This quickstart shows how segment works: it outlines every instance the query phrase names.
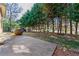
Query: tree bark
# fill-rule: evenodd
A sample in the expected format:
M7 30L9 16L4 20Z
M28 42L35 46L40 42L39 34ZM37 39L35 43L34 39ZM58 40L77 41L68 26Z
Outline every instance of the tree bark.
M44 32L46 32L47 27L46 29L47 24L45 23L44 27L45 25Z
M49 32L49 21L47 21L47 32Z
M38 32L38 23L36 26L36 32Z
M53 28L52 29L54 34L54 19L52 23L53 24Z
M65 34L67 34L67 19L65 15Z
M70 33L72 36L72 20L70 20Z
M40 33L41 31L41 22L40 24Z
M58 24L57 26L59 27L57 28L58 32L56 33L59 33L59 28L60 28Z
M11 21L12 15L11 8L13 4L12 4L10 8L10 15L9 19L10 25L10 31L11 33L12 26Z
M76 22L75 27L75 35L79 34L77 33L78 27L78 22Z
M60 19L59 22L58 29L58 33L61 34L62 28L62 19Z
M60 35L62 32L62 18L60 21Z

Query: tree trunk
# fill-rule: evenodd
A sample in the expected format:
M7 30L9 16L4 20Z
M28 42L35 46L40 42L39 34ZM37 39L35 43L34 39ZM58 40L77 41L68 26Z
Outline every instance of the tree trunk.
M41 31L41 23L40 25L40 33Z
M44 29L44 28L45 27L43 23L42 31L45 32Z
M67 20L65 16L65 34L67 34Z
M47 20L47 32L49 32L49 22Z
M77 32L78 26L78 22L76 22L75 27L75 35L79 34Z
M53 28L52 29L54 34L54 19L52 23L53 24Z
M9 31L11 32L11 28L12 30L11 25L12 27L11 22L11 15L9 19L10 25Z
M62 18L60 21L60 35L62 31Z
M36 33L37 31L37 24L36 26Z
M60 28L58 24L57 26L59 27L57 28L58 32L56 33L59 33L59 28Z
M36 32L38 32L38 26L36 26Z
M59 22L58 29L58 33L61 34L62 28L62 19L60 19Z
M72 36L72 20L70 20L70 33Z
M46 25L48 24L43 25L45 26L44 31L45 32L46 32L46 28L47 30Z
M11 7L10 10L10 15L9 19L10 25L10 33L12 28L11 29L12 24L11 26L11 20L12 16ZM11 6L12 8L12 5Z
M57 30L58 28L58 32L60 35L60 29L61 31L60 26L61 28L61 22L60 17L57 18L59 18L57 22L58 22L57 28L58 26Z

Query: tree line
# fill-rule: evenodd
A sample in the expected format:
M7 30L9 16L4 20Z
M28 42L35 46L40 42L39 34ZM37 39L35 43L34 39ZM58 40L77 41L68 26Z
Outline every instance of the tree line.
M52 26L52 31L54 34L56 29L55 28L56 24L55 26L55 18L58 18L57 22L58 24L57 33L62 34L63 25L62 27L63 23L64 20L64 34L68 34L67 33L68 26L71 26L69 27L70 29L70 33L72 36L73 32L72 34L73 28L73 23L74 21L75 28L75 32L76 36L78 33L78 29L79 15L79 4L77 3L35 3L31 9L31 10L26 11L24 15L20 18L19 23L20 21L20 26L23 27L27 27L33 30L35 29L37 33L38 31L38 29L40 33L42 29L44 33L45 32L49 32L50 22ZM68 25L69 24L71 25Z
M17 20L17 19L19 15L20 12L21 14L22 8L18 3L7 3L5 4L6 10L6 14L2 21L2 25L4 33L5 32L10 32L14 29L19 27L19 25L16 20Z

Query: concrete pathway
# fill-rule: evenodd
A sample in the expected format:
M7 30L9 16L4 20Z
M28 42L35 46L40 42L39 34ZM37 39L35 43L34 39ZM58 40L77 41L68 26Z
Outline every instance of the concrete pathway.
M10 40L10 39L12 35L11 35L8 33L0 33L0 44L3 44L6 40Z
M14 37L10 40L6 41L5 44L0 46L0 56L51 56L53 53L56 47L56 44L48 43L50 42L42 41L42 40L31 37L22 35L23 36L18 36Z

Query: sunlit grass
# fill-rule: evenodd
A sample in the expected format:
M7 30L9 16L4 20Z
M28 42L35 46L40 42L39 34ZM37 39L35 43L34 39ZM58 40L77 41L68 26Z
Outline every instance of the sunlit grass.
M52 37L48 37L50 38L46 41L52 42L53 44L53 42L56 43L57 43L57 44L70 49L71 48L76 48L74 49L79 48L79 40L75 40L66 38L66 37L61 36L57 38Z

